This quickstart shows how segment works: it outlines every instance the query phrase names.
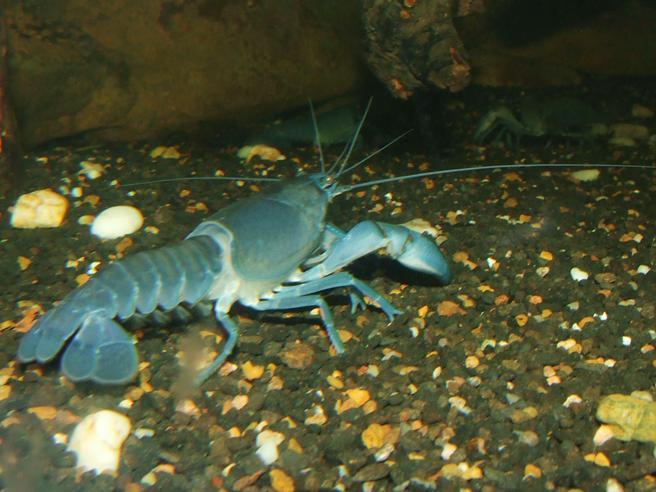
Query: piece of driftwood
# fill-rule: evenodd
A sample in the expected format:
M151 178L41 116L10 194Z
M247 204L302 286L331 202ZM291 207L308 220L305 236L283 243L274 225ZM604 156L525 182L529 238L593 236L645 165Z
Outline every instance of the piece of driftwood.
M415 91L437 88L453 92L463 89L470 82L470 66L464 46L453 24L453 19L483 10L483 0L363 0L363 16L367 45L367 59L372 70L396 97L407 100Z

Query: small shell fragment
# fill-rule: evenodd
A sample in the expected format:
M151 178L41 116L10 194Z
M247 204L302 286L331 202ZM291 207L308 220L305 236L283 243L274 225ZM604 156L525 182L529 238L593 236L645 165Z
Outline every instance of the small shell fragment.
M115 239L135 232L140 229L143 224L143 217L140 211L134 207L130 206L115 206L107 209L102 212L96 217L91 226L91 233L102 239Z
M16 228L27 228L25 229L59 227L63 221L68 208L68 200L63 196L49 189L42 189L21 195L14 206L11 216L11 225Z
M77 466L85 471L95 471L96 474L107 473L115 474L118 470L121 448L131 429L131 423L128 417L115 411L107 410L102 410L87 416L75 427L67 449L77 454Z

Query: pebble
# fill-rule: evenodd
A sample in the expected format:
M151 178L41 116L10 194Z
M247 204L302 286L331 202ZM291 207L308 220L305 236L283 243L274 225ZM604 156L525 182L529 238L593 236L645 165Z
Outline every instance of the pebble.
M571 178L577 181L586 182L594 181L598 179L600 175L600 171L597 169L588 169L572 172L570 175Z
M613 138L626 138L636 140L643 140L649 138L649 131L647 127L643 125L628 123L617 123L611 127Z
M589 274L586 272L582 270L577 267L573 267L570 271L571 278L576 281L581 281L586 280L589 278Z
M527 430L529 431L515 431L515 433L518 437L519 442L527 445L533 447L539 445L539 437L537 433L533 431Z
M160 158L165 159L180 159L181 155L177 147L171 146L172 147L164 146L157 146L149 154L152 159Z
M631 109L631 113L633 117L643 119L648 119L654 117L654 111L647 107L643 105L639 104L634 104Z
M603 398L599 404L596 415L599 421L609 424L613 424L613 433L615 438L624 441L634 440L644 442L656 443L656 403L647 400L635 392L630 395L618 394L612 394Z
M82 161L79 165L81 169L78 173L80 175L85 175L88 179L92 180L96 179L100 177L104 174L105 170L104 165L90 161Z
M483 478L483 471L479 466L475 465L471 466L465 462L459 463L449 463L443 466L439 473L439 475L449 479L454 478L459 478L463 480L474 480Z
M633 138L625 137L613 137L609 139L609 144L613 146L620 147L634 147L636 146L636 142Z
M606 492L624 492L624 488L623 486L617 479L613 478L609 478L606 483Z
M527 464L524 469L524 475L523 479L525 480L529 478L531 478L538 479L542 477L542 472L540 468L535 465L531 464Z
M88 226L92 224L95 219L96 218L92 215L84 215L78 218L78 224L82 225L86 225Z
M68 207L68 200L63 196L49 189L42 189L21 195L18 199L12 210L10 222L13 227L26 229L59 227L62 223L65 217Z
M436 227L426 220L422 218L415 218L400 225L421 234L427 234L433 238L437 238L439 231Z
M440 455L443 460L448 461L451 457L457 450L458 449L456 445L452 443L446 443L443 448Z
M373 463L375 464L368 465L363 468L356 473L353 478L354 481L361 482L374 481L379 480L387 476L390 472L390 467L383 463Z
M569 395L563 404L563 406L568 408L573 405L583 403L583 402L582 398L578 395L575 394Z
M102 212L96 217L91 226L91 233L101 239L115 239L135 232L140 229L143 224L143 217L140 211L134 207L130 206L115 206L107 209Z
M256 453L264 465L268 466L275 462L279 456L278 445L284 441L285 437L282 433L276 432L269 430L264 430L259 433L256 439L257 448Z
M394 444L398 441L400 432L398 429L394 428L389 424L384 424L372 423L362 432L361 437L362 442L367 449L378 449L387 444Z
M292 492L295 490L294 483L293 479L282 470L278 469L274 469L269 472L271 485L272 489L276 492Z
M87 416L75 427L68 446L68 450L74 452L77 457L77 466L85 471L93 471L97 474L106 473L115 474L118 470L121 448L131 429L131 423L128 417L115 411L107 410L102 410Z
M595 433L593 439L593 443L597 446L601 446L614 437L613 427L612 425L602 424Z
M259 159L273 162L286 159L286 156L281 153L278 149L264 144L259 144L255 145L248 145L239 149L237 156L241 159L245 159L248 164L255 156L261 158Z

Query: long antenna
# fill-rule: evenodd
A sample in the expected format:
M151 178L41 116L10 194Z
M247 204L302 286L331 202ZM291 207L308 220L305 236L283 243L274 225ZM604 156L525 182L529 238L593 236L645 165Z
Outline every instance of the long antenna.
M348 151L341 164L337 174L338 177L342 175L347 165L348 161L357 141L364 123L366 119L372 103L373 98L369 98L368 102L362 117L359 123L353 138L349 147ZM373 154L368 157L374 156Z
M321 143L321 139L315 112L312 100L308 98L308 99L315 136L315 145L318 151L320 160L320 165L321 173L325 175L325 165L322 147Z
M500 169L523 168L541 168L545 169L552 168L615 168L649 169L656 170L656 167L648 165L613 164L605 163L575 164L563 163L533 163L529 164L504 164L466 167L424 172L402 176L386 178L349 185L340 186L337 193L342 193L369 186L386 183L418 178L435 176L468 172L487 171Z
M139 186L164 183L188 181L206 181L210 180L233 181L248 181L252 182L267 181L281 181L281 178L261 177L245 177L223 176L191 176L193 177L169 178L161 179L138 182L124 183L117 185L120 187Z

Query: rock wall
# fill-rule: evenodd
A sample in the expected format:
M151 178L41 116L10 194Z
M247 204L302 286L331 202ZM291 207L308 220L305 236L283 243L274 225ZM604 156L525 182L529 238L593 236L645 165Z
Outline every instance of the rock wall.
M327 2L323 0L63 0L31 1L7 0L4 14L9 38L9 91L18 122L23 143L28 147L55 138L91 132L104 139L122 139L147 138L178 130L189 130L202 121L229 124L252 120L290 107L305 105L309 96L317 101L351 91L361 83L366 71L360 56L360 9L358 0Z
M309 96L316 102L358 90L369 77L365 57L365 39L369 39L368 54L372 69L397 98L412 92L413 87L429 90L461 90L467 83L489 85L547 85L580 83L583 73L652 76L656 73L656 60L652 49L656 41L656 9L647 0L608 1L593 15L550 27L540 38L513 44L507 41L522 28L531 30L530 18L508 24L522 0L95 0L4 0L3 20L7 28L9 54L7 91L25 148L60 137L89 134L99 139L129 140L154 137L178 130L193 131L196 126L207 122L225 126L263 120L279 112L305 105ZM567 8L569 0L540 0L549 9L554 1ZM527 16L534 10L524 7Z

